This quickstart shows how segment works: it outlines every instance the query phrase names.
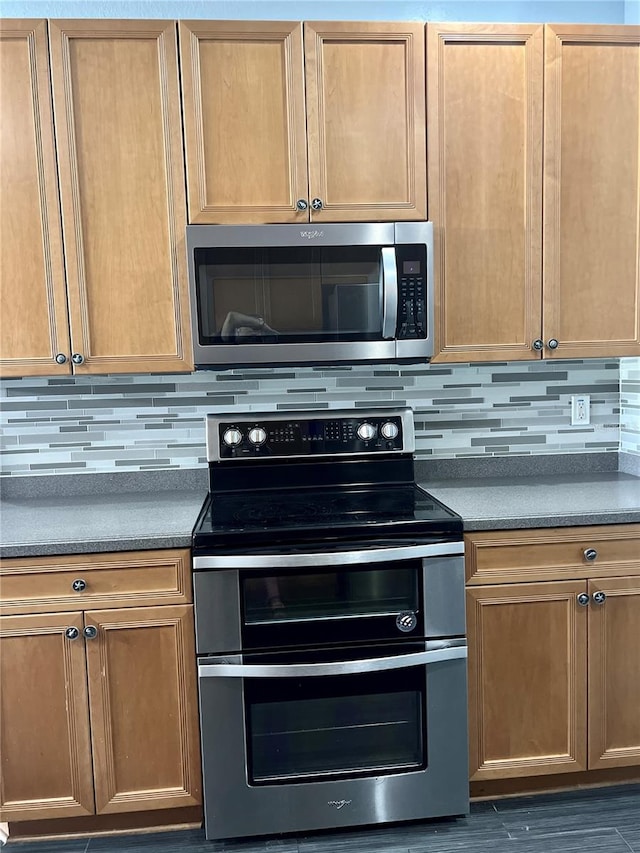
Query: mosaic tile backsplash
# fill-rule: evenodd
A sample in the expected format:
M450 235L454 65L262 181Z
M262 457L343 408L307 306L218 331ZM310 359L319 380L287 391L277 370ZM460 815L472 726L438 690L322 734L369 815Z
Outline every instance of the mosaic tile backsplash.
M7 476L194 468L205 464L204 417L207 412L237 412L409 405L414 409L418 458L440 458L599 452L620 450L620 363L618 359L550 362L449 365L263 368L189 374L12 379L0 383L2 475ZM638 359L628 359L624 374L626 410L625 443L629 452L638 452ZM591 424L580 428L570 424L570 395L591 394Z
M620 449L624 452L640 455L640 358L629 358L620 360L621 413L620 415L621 435Z

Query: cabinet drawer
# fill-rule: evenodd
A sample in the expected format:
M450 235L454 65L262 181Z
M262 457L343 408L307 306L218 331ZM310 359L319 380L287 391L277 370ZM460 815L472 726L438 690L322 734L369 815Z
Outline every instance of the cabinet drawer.
M470 533L465 535L465 552L467 583L472 585L490 583L531 581L569 578L573 579L640 574L640 524L630 524L495 532Z
M183 604L192 602L190 550L180 549L50 557L4 559L0 568L0 614L14 614L133 607L155 604ZM78 586L83 588L74 590L74 581L83 581Z

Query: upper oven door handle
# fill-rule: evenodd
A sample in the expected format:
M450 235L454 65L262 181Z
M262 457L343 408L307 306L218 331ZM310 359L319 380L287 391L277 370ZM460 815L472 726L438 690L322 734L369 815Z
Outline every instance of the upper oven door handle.
M433 649L422 652L352 661L325 662L309 664L267 664L263 665L222 663L201 663L198 667L198 673L200 678L218 677L261 678L310 677L378 672L467 658L467 644Z
M394 547L372 548L359 548L354 550L333 552L329 551L309 553L303 552L264 554L220 555L198 556L194 557L193 566L195 570L210 569L269 569L362 564L445 556L460 556L464 554L464 543L459 541Z

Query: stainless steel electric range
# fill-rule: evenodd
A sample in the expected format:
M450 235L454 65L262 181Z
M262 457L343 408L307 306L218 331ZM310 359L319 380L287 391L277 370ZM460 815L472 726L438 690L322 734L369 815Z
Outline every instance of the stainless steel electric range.
M414 421L410 409L235 414L207 416L207 447L211 490L193 532L194 580L206 837L216 839L274 834L462 814L468 811L466 676L462 520L414 483Z

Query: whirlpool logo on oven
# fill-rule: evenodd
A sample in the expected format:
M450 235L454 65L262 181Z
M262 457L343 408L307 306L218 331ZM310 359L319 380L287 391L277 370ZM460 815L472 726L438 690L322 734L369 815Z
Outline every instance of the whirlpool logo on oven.
M352 800L346 800L336 800L328 801L328 805L333 806L338 810L340 810L346 806L350 805L352 802Z
M300 232L300 236L309 240L324 237L324 231L314 230L305 230Z

